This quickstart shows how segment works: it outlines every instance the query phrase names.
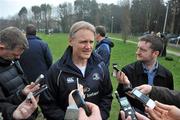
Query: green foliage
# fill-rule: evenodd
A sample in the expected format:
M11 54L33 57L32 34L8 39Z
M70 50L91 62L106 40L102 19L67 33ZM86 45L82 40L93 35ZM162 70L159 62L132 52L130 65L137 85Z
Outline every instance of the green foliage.
M121 68L126 65L136 60L135 52L136 50L136 46L135 44L127 43L125 44L121 41L117 40L113 40L115 46L112 50L111 59L111 64L113 63L117 63L119 66L119 68ZM53 55L54 61L54 62L62 56L68 44L68 39L67 34L55 34L49 35L39 34L40 37L47 42L50 48ZM179 61L180 63L180 57L169 55L167 56L170 56L175 60L171 61L166 61L163 57L159 58L159 63L160 63L171 71L172 71L174 77L174 81L175 89L180 90L180 76L179 72L180 70L180 66ZM117 120L119 112L119 105L116 99L115 98L114 93L113 91L113 98L114 97L111 110L110 119L111 120ZM117 82L115 78L111 76L111 80L113 85L113 90L114 91L116 90L118 82ZM110 68L109 66L110 73L112 73L112 67L110 64ZM120 38L120 36L118 35L114 35L111 37L116 37Z
M31 8L31 12L32 11L34 15L34 19L37 21L40 19L41 9L39 6L32 6Z
M18 14L20 17L25 16L27 16L27 11L26 7L22 7Z

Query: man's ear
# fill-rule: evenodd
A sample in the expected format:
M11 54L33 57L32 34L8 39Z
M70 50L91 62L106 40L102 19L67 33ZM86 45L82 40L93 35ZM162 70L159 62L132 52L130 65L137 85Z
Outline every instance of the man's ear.
M158 51L154 51L153 54L155 56L159 56L160 54L160 52Z
M70 46L72 46L73 42L73 39L71 38L68 39L69 45Z

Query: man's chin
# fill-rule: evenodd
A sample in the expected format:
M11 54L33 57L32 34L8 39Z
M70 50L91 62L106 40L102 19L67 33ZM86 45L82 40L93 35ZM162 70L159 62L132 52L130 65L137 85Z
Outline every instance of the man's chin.
M84 57L84 59L89 59L90 57L91 56L88 56Z
M143 59L138 57L137 56L137 61L143 61Z
M142 59L140 57L136 57L136 58L138 61Z
M90 57L90 55L84 55L83 59L84 58L85 59L89 59Z

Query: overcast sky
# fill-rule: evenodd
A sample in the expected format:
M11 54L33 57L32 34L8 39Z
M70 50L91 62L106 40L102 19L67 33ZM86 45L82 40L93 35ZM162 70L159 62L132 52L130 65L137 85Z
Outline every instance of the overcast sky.
M49 4L53 6L58 6L60 3L69 2L73 3L75 1L73 0L0 0L0 17L4 17L5 18L9 16L12 16L18 13L20 9L24 6L28 9L32 8L30 7L34 5L39 5L39 6L44 3ZM109 4L112 3L117 4L117 1L119 0L95 0L99 3L105 3Z

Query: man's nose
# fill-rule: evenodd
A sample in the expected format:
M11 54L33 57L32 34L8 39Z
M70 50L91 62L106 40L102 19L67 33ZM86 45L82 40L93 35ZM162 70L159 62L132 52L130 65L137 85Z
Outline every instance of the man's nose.
M86 48L91 48L93 46L92 43L88 42L86 45Z
M140 52L140 50L138 48L136 51L136 54L139 54Z

